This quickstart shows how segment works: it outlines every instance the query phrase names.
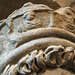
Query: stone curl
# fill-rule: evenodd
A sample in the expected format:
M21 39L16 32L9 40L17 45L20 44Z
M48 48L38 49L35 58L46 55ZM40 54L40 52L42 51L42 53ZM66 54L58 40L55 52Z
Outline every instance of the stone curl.
M5 73L9 72L8 75L11 75L12 72L12 75L15 74L13 75L17 75L19 72L20 75L24 74L22 75L32 75L30 74L35 72L36 74L40 69L44 72L45 72L47 67L54 68L63 67L61 66L68 68L69 68L74 71L75 71L75 50L72 49L72 47L65 47L67 48L60 46L62 45L57 46L53 45L48 47L44 50L46 51L42 50L35 50L31 52L31 53L26 55L26 56L19 60L19 62L17 64L17 68L14 68L15 66L14 67L10 66L11 67L7 69L6 72L4 70L4 73ZM3 74L5 75L7 74L5 74ZM18 72L15 72L16 71Z

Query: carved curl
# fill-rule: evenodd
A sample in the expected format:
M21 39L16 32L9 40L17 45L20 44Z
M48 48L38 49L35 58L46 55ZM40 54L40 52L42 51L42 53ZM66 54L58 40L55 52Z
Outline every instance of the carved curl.
M18 65L17 63L17 67L16 64L14 67L13 65L11 66L5 71L4 72L3 74L6 75L7 72L8 74L9 75L13 74L11 75L17 75L17 73L24 74L24 75L28 75L34 72L38 72L41 68L43 72L44 71L45 71L47 67L47 66L51 68L52 67L56 68L64 66L63 67L69 68L74 71L75 71L75 50L72 49L72 47L67 47L65 48L60 45L59 46L51 45L53 46L49 46L49 47L44 50L46 51L40 50L35 50L29 54L26 55L26 56L19 60ZM17 68L14 68L15 67ZM13 70L15 71L12 71ZM9 72L11 73L8 73Z

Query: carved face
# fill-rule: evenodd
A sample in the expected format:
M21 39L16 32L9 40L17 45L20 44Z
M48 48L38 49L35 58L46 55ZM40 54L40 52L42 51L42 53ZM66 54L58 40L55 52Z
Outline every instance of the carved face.
M5 74L12 75L18 75L17 73L21 74L19 75L36 75L34 74L36 73L39 75L43 75L44 74L39 74L39 72L44 72L49 68L54 68L55 71L55 68L61 68L62 66L71 69L73 71L75 71L75 34L72 33L70 33L74 31L69 32L71 30L73 30L75 29L72 25L68 18L68 15L71 20L71 16L68 12L69 15L63 14L57 11L57 13L52 10L50 12L50 8L44 5L40 4L29 4L31 3L24 5L22 8L12 13L7 19L8 20L4 20L4 23L1 24L0 27L4 26L4 24L8 25L10 29L11 33L6 34L1 34L5 36L1 36L0 34L0 45L2 42L3 49L4 51L0 57L0 75L7 75ZM71 25L68 25L67 28L71 29L68 31L67 30L69 29L64 29L67 27L64 26L68 24L69 22ZM49 75L56 75L54 74L50 74L49 72ZM2 47L0 47L0 51L1 50ZM32 73L32 72L36 72L35 73L33 74ZM5 28L4 28L5 30L7 29ZM51 71L51 69L48 70ZM3 32L5 33L5 31ZM48 75L47 73L46 75ZM62 75L64 75L63 73Z

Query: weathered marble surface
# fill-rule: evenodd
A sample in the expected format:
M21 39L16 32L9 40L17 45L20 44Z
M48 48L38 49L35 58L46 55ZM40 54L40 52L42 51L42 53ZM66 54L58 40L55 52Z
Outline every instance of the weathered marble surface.
M26 3L21 7L22 8L16 10L12 13L5 19L0 21L0 74L3 75L40 75L55 75L56 72L56 75L74 75L75 67L75 11L70 7L62 7L56 10L54 10L51 8L43 4L34 4L30 2ZM61 67L68 68L66 69L62 69ZM53 70L50 69L53 68ZM68 69L70 70L67 70Z

